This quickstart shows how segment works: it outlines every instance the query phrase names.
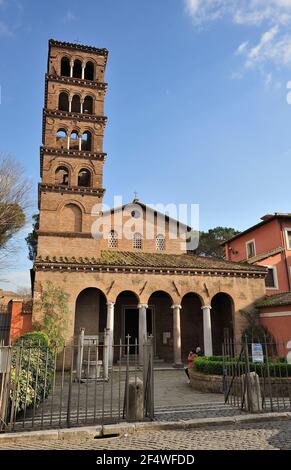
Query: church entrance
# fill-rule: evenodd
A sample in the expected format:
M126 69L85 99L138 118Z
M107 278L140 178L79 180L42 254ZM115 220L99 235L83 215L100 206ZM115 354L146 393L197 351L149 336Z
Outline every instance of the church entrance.
M134 345L139 342L139 309L132 307L128 307L124 306L124 344L128 343L127 342L127 336L130 336L129 344L133 346L130 346L129 353L132 354L138 353L138 346L135 347ZM149 308L147 310L147 335L153 335L153 309Z

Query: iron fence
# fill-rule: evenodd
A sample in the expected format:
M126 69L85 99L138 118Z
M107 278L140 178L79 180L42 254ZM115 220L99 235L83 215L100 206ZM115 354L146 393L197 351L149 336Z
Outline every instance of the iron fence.
M58 351L45 347L32 345L4 346L0 348L0 428L2 432L8 431L31 430L69 427L98 424L104 425L124 421L154 420L153 341L150 336L142 347L135 342L133 354L129 354L133 347L128 336L125 342L109 345L109 341L99 340L84 342L82 348L82 354L80 354L80 338L76 338L73 345L67 346ZM139 354L140 346L143 350L143 355ZM110 366L110 356L114 362Z
M231 405L251 412L270 411L287 411L291 410L291 364L288 363L287 356L287 344L283 341L276 341L265 336L262 338L250 338L246 336L239 342L235 341L231 338L225 338L223 345L223 386L225 398L225 402Z

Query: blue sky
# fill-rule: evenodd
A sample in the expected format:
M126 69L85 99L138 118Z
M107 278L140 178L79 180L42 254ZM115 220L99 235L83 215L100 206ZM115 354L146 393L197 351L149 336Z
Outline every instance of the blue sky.
M122 195L125 202L131 200L135 189L144 203L198 203L200 207L200 223L203 230L219 225L232 226L241 230L256 222L264 213L277 211L290 212L289 200L286 196L290 179L289 164L291 157L291 107L287 102L287 84L291 79L291 0L110 0L56 1L0 0L0 81L1 85L0 126L0 151L14 156L21 164L26 175L32 179L33 189L31 196L36 212L44 84L47 60L47 40L52 38L108 48L110 53L106 76L109 85L105 106L108 119L104 149L109 154L105 165L104 184L106 191L105 203L112 204L114 194ZM29 262L23 239L28 228L19 235L21 248L13 257L10 272L0 272L0 287L15 289L28 283Z

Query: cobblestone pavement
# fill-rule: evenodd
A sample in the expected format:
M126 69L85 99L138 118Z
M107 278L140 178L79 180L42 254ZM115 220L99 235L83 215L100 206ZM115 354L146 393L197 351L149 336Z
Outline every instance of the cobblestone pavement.
M291 421L273 421L264 423L207 427L190 430L175 430L143 432L131 435L110 439L88 439L64 441L46 441L48 442L37 441L10 443L12 444L3 443L1 449L26 450L34 449L47 450L51 449L60 450L145 450L256 450L270 450L274 449L283 450L291 450Z

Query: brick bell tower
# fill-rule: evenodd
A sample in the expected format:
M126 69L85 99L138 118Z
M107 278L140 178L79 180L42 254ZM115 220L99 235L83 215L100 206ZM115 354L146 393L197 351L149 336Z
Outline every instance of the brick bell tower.
M92 218L91 213L93 206L102 201L104 190L102 185L103 175L103 166L106 155L103 151L104 131L107 119L104 115L104 101L107 85L104 81L104 77L108 54L108 50L53 40L49 40L49 47L47 73L45 79L45 95L43 115L43 127L42 144L40 152L40 168L41 182L39 186L39 203L40 219L38 235L38 256L44 257L63 256L98 256L100 250L98 242L91 237Z

